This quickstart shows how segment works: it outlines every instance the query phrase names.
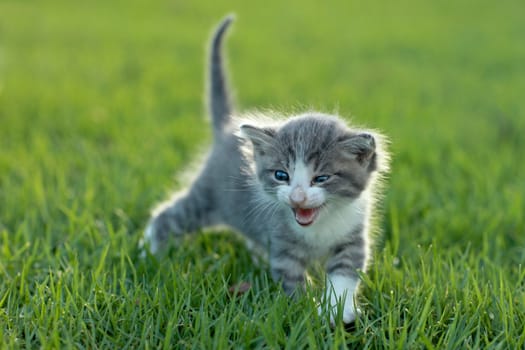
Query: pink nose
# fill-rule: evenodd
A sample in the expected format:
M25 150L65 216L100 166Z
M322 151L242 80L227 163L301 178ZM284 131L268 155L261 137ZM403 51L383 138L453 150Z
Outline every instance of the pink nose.
M291 203L294 205L298 205L303 204L306 200L306 194L301 187L297 187L292 190L292 191L289 198L290 198Z

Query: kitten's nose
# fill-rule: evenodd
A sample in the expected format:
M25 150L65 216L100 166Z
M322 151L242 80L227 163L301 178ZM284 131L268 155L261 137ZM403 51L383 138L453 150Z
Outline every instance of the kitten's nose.
M302 188L300 187L295 187L292 191L289 198L292 204L298 206L302 204L306 201L306 194Z

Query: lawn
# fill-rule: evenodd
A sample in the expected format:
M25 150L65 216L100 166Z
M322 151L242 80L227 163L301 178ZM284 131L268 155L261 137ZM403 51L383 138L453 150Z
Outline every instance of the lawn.
M525 22L523 1L338 1L327 4L299 1L230 2L150 1L32 1L0 0L0 348L111 348L348 348L525 349L525 102ZM312 300L318 288L291 302L269 278L267 265L255 265L241 238L230 234L190 235L160 259L140 259L137 244L152 206L189 180L192 161L212 140L202 101L206 41L214 25L230 11L238 16L226 46L239 109L276 109L291 113L311 108L339 114L357 124L377 128L390 136L393 162L379 216L377 246L359 298L363 312L353 329L330 328ZM233 294L229 288L248 281L250 290Z

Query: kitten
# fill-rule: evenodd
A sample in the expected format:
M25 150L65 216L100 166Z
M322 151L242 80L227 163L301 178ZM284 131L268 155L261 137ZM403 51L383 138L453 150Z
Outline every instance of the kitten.
M342 303L343 321L349 323L355 319L357 310L354 303L354 296L359 283L359 272L366 269L371 241L369 235L371 217L379 178L387 169L387 155L382 146L382 136L374 132L349 128L339 117L315 113L305 113L282 121L260 116L249 116L245 119L234 118L221 55L221 47L225 33L233 18L228 16L216 29L211 42L208 100L213 127L214 142L203 170L190 187L156 209L146 229L144 241L153 255L165 247L169 238L192 232L211 225L225 224L242 233L253 242L267 249L272 278L280 282L285 292L290 295L304 287L306 267L313 261L326 258L326 296L332 323L335 317L338 302Z

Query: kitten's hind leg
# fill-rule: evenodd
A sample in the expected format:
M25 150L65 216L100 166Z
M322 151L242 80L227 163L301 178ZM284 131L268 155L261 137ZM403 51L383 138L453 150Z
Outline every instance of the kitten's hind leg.
M203 227L211 224L211 218L214 211L212 207L213 203L209 195L205 195L195 187L189 193L177 194L169 201L160 205L155 211L145 231L141 246L147 248L152 254L156 254L163 250L168 244L169 240L172 236L176 237L188 233L194 232Z

